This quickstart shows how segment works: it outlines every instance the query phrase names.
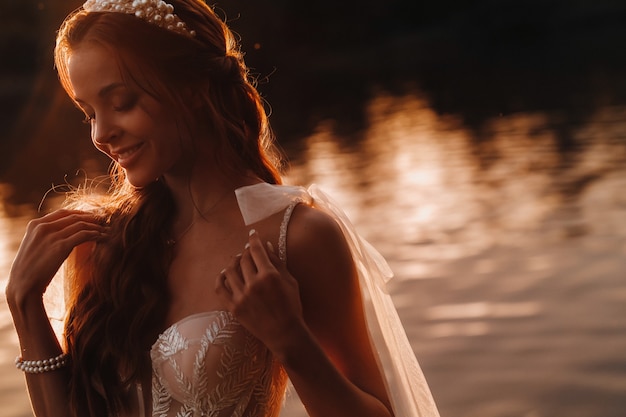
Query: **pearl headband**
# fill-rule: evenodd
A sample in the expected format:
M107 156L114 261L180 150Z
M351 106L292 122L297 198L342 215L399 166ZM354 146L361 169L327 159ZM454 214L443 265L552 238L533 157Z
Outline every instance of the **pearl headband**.
M87 0L83 5L83 9L89 12L115 12L133 15L147 22L179 34L189 37L195 37L196 33L194 30L189 30L184 22L174 13L174 9L172 5L162 0Z

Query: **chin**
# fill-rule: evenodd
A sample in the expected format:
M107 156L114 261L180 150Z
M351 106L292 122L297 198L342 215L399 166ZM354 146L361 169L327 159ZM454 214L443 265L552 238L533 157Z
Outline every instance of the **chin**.
M155 182L159 178L147 177L149 178L134 175L126 173L126 181L135 188L140 189L145 187Z

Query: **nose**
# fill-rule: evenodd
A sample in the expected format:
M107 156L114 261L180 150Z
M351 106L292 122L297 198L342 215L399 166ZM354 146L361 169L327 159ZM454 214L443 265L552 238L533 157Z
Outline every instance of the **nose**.
M105 145L109 144L111 141L120 136L121 131L119 127L114 123L106 118L102 117L98 117L97 119L92 120L91 125L91 133L92 141L96 147L101 148Z

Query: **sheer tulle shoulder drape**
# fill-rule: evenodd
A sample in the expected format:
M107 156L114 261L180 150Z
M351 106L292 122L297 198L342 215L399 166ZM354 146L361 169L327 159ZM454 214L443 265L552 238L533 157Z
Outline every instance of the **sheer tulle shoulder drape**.
M250 224L292 205L294 201L308 204L328 214L338 222L350 247L358 272L370 338L381 370L385 377L386 388L396 417L440 417L427 383L417 361L386 286L392 278L393 274L384 258L365 240L358 234L347 216L332 199L314 184L308 188L265 184L257 184L236 190L241 212L246 224Z

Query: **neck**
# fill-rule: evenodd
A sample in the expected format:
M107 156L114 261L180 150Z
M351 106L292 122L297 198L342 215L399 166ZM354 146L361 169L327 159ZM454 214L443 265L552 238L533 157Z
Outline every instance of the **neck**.
M177 208L177 212L172 231L173 237L184 233L196 223L207 217L214 217L228 209L232 209L235 198L234 190L240 187L260 182L258 178L252 174L243 174L235 176L229 176L216 170L205 167L196 166L184 175L173 175L169 174L164 176L165 182L173 196Z

